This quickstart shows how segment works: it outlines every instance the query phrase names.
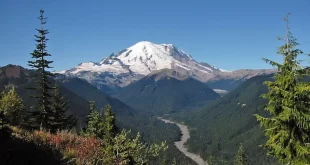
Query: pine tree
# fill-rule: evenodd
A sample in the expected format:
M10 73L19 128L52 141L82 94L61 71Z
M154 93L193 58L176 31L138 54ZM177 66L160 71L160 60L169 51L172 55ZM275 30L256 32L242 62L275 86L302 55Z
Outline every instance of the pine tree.
M131 138L130 135L130 131L127 131L123 130L113 138L112 139L111 143L108 144L104 143L106 146L103 147L103 152L105 153L105 157L103 159L105 164L109 165L122 164L146 165L150 164L150 162L158 157L161 153L162 152L166 151L168 147L165 142L164 142L160 144L152 144L150 145L142 142L141 138L141 134L140 136L139 132L135 138Z
M56 86L54 92L52 106L52 111L53 109L51 116L49 116L50 123L50 128L51 132L55 133L58 130L70 129L74 127L75 126L77 121L75 117L73 115L69 115L69 116L66 114L68 110L68 103L67 99L63 96L62 97L59 90L59 86Z
M245 152L245 150L242 144L240 144L239 147L238 152L236 156L235 163L235 165L249 165L248 158Z
M211 154L208 159L208 164L206 161L206 164L211 165L215 165L213 155Z
M309 82L303 82L304 76L309 76L309 72L301 66L297 59L303 52L295 47L299 45L290 31L288 19L289 14L285 20L287 33L285 38L281 38L279 39L285 41L285 45L279 48L278 54L282 55L284 58L283 64L278 63L264 58L266 62L278 68L278 73L276 73L274 77L275 81L271 82L269 81L265 82L269 89L268 93L263 95L263 98L270 100L265 109L271 114L271 117L268 118L256 115L258 120L265 129L265 135L269 138L264 146L268 150L268 154L278 158L283 163L290 165L299 165L310 164L310 113L309 109L310 105L310 87Z
M112 108L110 105L106 105L104 109L104 114L103 116L99 113L97 109L96 110L95 102L91 101L89 106L90 110L89 111L87 127L84 133L84 135L89 136L95 136L101 139L104 139L107 143L111 142L111 139L115 137L118 132L118 128L116 126L116 122L114 113L112 112Z
M43 28L43 25L46 24L46 17L44 17L44 11L40 9L40 16L37 18L40 20L41 28L36 30L38 31L38 35L35 35L35 41L37 42L35 50L31 54L34 61L28 61L28 65L36 69L36 73L33 77L35 78L35 82L33 87L29 88L30 89L36 91L36 95L31 96L36 99L36 105L32 108L32 112L29 118L30 123L32 128L36 129L40 128L40 129L44 128L48 130L50 129L49 115L52 114L52 104L51 99L52 101L51 91L53 88L49 79L49 78L54 75L47 70L52 67L49 66L53 61L46 60L46 57L51 56L46 50L47 46L46 44L48 40L45 35L49 33L49 31Z
M86 128L84 128L84 131L87 127L90 119L90 114L95 111L96 111L96 108L95 101L89 101L89 110L88 108L89 111L87 116L86 117Z
M116 127L116 122L115 115L112 111L112 107L110 105L106 105L104 108L104 127L106 128L104 128L106 140L113 138L117 134L118 130L117 125Z
M99 110L96 110L95 102L91 101L90 100L89 111L89 115L87 116L88 120L87 123L87 127L85 131L83 133L84 136L93 136L97 137L101 139L104 139L106 131L105 130L105 124L104 120L98 111Z
M23 101L20 97L16 92L15 87L14 87L10 89L5 90L7 91L2 92L0 102L1 103L0 106L1 115L4 120L3 121L3 125L4 123L8 123L11 125L21 125L23 122L25 111L25 107L23 103Z

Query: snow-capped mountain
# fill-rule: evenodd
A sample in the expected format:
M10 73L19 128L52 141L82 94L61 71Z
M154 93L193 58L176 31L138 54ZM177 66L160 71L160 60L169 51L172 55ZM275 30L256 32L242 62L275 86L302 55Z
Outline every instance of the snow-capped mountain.
M155 44L147 41L138 42L138 43L115 54L110 55L99 62L88 62L79 64L77 67L70 69L58 72L70 76L76 76L85 79L94 85L108 92L113 92L107 89L115 89L126 86L132 82L138 80L154 71L165 69L170 69L175 70L183 74L188 75L201 81L205 82L211 79L229 75L237 75L234 73L217 68L206 63L200 63L196 61L187 53L171 44Z
M195 61L190 55L183 51L177 48L171 44L162 44L158 45L147 41L142 41L126 49L121 51L115 55L113 54L98 63L91 62L83 63L72 69L64 71L58 73L67 73L76 74L87 71L99 73L106 72L110 72L115 74L128 73L132 72L136 74L146 75L156 70L182 68L189 71L196 70L207 74L216 71L220 71L218 68L201 64Z

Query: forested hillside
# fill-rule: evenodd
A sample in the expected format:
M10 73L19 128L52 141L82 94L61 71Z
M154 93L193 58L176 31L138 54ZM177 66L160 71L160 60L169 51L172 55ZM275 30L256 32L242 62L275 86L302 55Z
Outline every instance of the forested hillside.
M263 132L255 118L254 114L261 114L265 115L268 114L262 110L267 101L260 97L262 94L267 92L267 88L263 83L268 80L272 80L272 75L268 75L264 76L258 76L251 78L219 100L206 107L191 113L184 113L177 116L176 119L183 121L190 126L191 137L187 144L192 152L199 153L206 159L212 154L218 161L224 160L232 163L240 143L242 143L246 149L252 165L260 165L264 164L267 165L275 163L266 156L266 152L257 145L263 144L265 140Z
M147 112L151 112L155 114L161 114L172 113L182 111L191 110L198 107L202 107L206 105L211 101L218 99L220 96L216 93L210 88L201 82L188 76L182 74L176 71L165 69L153 73L145 77L138 81L133 83L122 89L118 93L113 96L119 99L125 103L138 110Z
M310 85L309 48L306 28L300 27L308 27L307 19L302 12L308 11L306 3L270 3L266 9L266 2L245 3L241 2L211 2L180 3L159 1L146 3L124 1L121 3L97 1L96 4L64 1L51 4L46 2L34 3L14 2L8 1L0 5L0 15L5 17L1 30L4 46L0 48L1 57L0 64L0 165L176 165L310 165ZM281 36L276 39L282 42L275 53L276 42L268 40L280 30L276 21L288 8L297 14L299 21L292 27L290 23L290 12L284 19L285 25ZM51 25L46 26L48 18L43 9L39 10L38 17L28 18L37 7L47 7L51 14ZM298 35L301 45L292 33L292 29L299 30ZM186 51L178 48L174 44L184 47ZM35 26L33 18L37 18L37 26ZM167 41L174 43L153 43ZM274 53L279 57L268 56ZM212 19L204 17L211 14ZM194 53L192 57L186 50ZM52 31L51 37L49 27Z
M147 113L136 110L114 98L110 97L85 81L77 78L69 78L62 76L56 79L56 81L52 80L55 83L59 83L61 93L68 99L69 107L69 113L79 118L79 121L77 125L79 128L86 125L86 117L89 112L89 105L88 101L95 101L98 109L99 110L108 104L112 106L116 115L117 123L119 127L132 130L132 134L141 133L143 139L148 142L156 142L167 141L170 147L166 153L167 161L172 161L174 157L177 162L192 162L184 156L174 147L173 142L180 138L179 129L175 126L167 125L159 121ZM31 95L31 91L27 90L26 88L31 86L33 82L29 76L35 72L22 67L13 65L8 65L0 68L0 85L2 90L7 86L14 86L28 108L32 105L35 101L28 96Z

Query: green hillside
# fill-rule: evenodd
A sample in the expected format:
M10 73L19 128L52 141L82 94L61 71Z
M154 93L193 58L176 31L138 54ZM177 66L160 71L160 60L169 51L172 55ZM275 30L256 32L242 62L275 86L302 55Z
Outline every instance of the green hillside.
M190 110L194 108L206 106L209 101L214 100L220 97L220 96L207 86L199 81L180 74L178 72L170 70L161 70L161 71L151 74L134 83L131 84L120 90L117 94L113 95L115 97L132 107L138 110L151 112L156 114L160 114L171 113L181 111Z
M25 69L25 68L18 66L12 65L8 65L0 68L0 90L4 89L7 85L14 85L18 93L23 99L26 106L29 109L30 106L33 105L33 101L30 96L32 91L25 89L31 87L33 82L29 76L33 74L33 71ZM83 121L85 117L88 113L88 102L84 99L73 92L69 90L63 86L60 86L60 90L61 94L66 95L67 98L69 102L69 113L73 114L77 117L82 121Z
M88 114L88 101L92 100L96 101L98 109L109 103L116 115L117 120L116 120L119 127L132 130L133 135L140 132L144 140L148 142L158 142L167 141L167 143L170 147L166 153L167 160L172 161L173 158L185 165L189 165L194 164L191 160L182 154L174 147L173 142L179 139L180 135L179 129L174 125L167 125L153 117L147 113L136 110L116 99L109 96L91 85L85 81L77 78L68 78L61 76L55 76L59 84L60 82L60 92L65 95L69 102L69 112L79 118L78 126L84 126L85 118ZM19 66L12 65L8 65L4 67L0 67L0 91L10 84L10 85L14 85L18 93L23 98L26 108L33 104L33 100L29 97L32 91L25 88L32 86L32 80L28 77L34 72Z
M191 151L196 153L200 153L203 157L207 158L212 154L219 160L225 160L231 163L233 160L238 148L239 144L242 143L246 149L251 161L251 165L269 165L274 163L272 159L266 156L265 151L257 145L262 144L266 141L265 140L262 129L260 127L253 114L263 114L264 116L269 115L263 110L263 106L267 101L260 98L260 95L267 92L267 87L263 84L264 81L273 79L271 75L267 75L265 76L257 76L248 80L231 92L226 95L221 99L214 102L205 108L192 112L191 114L187 113L180 114L174 118L183 121L190 126L191 137L187 143Z

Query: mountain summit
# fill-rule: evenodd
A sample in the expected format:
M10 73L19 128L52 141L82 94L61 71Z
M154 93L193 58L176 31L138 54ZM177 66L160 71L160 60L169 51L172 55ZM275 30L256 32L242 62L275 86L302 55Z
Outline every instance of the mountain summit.
M191 55L171 44L156 44L146 41L141 41L132 46L121 51L115 54L114 53L99 62L88 62L79 64L77 67L59 72L57 72L69 76L74 76L85 79L99 88L109 93L112 93L118 89L127 85L155 71L166 69L174 70L185 75L188 75L202 82L206 82L215 78L223 77L226 78L231 76L231 72L222 70L206 63L200 63L194 60ZM236 78L236 73L233 73L233 78Z
M188 71L198 71L204 73L209 73L217 71L221 71L215 67L203 65L197 62L187 53L171 44L156 44L146 41L141 41L130 47L108 57L97 63L92 62L82 63L76 67L62 72L60 73L67 73L76 74L87 71L100 73L105 72L110 72L115 74L128 73L133 73L142 75L146 75L156 70L167 69L180 69Z

